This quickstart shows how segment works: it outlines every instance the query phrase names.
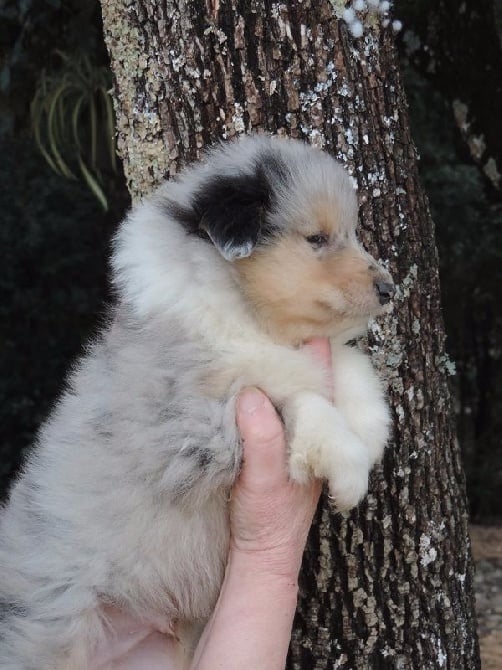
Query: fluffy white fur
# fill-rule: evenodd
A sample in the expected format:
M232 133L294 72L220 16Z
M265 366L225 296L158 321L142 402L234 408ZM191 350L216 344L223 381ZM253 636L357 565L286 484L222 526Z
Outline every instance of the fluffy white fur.
M274 183L274 230L284 237L290 219L304 220L309 197L324 191L337 199L339 233L364 256L355 239L356 200L345 172L330 158L297 142L250 139L219 149L131 212L118 231L112 265L118 300L107 327L71 373L66 390L45 425L2 513L0 535L0 598L3 610L0 625L0 667L4 670L82 670L89 667L89 655L107 627L103 606L114 604L166 629L176 620L180 637L189 639L212 611L222 580L228 543L227 494L239 471L241 451L234 418L235 396L245 385L262 387L281 411L289 438L292 477L302 482L313 475L326 479L340 509L350 509L365 495L370 467L381 457L390 422L381 386L366 356L343 343L364 324L368 314L357 314L334 334L333 357L335 407L328 400L325 376L294 343L282 343L265 331L241 289L237 268L239 259L253 253L253 242L225 242L220 250L197 234L189 234L177 219L171 204L190 210L193 193L202 192L215 174L224 181L256 167L262 154L277 155L289 171ZM275 164L266 178L274 182Z

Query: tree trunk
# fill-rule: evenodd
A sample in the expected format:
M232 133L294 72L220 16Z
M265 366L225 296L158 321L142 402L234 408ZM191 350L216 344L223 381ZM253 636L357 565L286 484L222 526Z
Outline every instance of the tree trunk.
M107 0L103 4L104 28L115 78L115 95L120 149L132 195L145 193L188 161L198 157L205 144L243 132L266 131L303 138L330 151L344 162L358 184L361 206L361 234L370 251L386 261L399 287L396 311L371 327L368 344L387 384L395 418L394 438L381 467L374 472L368 498L347 518L333 512L326 497L322 500L305 556L301 580L302 590L291 645L289 667L308 669L444 668L476 670L479 666L472 588L472 572L463 475L454 431L447 380L451 367L445 354L434 231L424 194L418 182L416 159L390 30L383 28L378 14L365 15L363 37L354 39L339 16L345 4L339 0L294 0L280 4L261 1Z

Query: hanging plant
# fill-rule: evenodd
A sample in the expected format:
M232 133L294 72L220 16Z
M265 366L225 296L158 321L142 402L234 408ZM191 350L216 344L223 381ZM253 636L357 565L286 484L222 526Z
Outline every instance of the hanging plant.
M58 51L58 55L61 59L61 66L52 72L42 71L31 106L31 125L36 144L52 170L68 179L82 179L106 211L108 207L105 176L107 171L116 172L115 121L110 93L111 77L108 68L95 65L86 54L71 55Z

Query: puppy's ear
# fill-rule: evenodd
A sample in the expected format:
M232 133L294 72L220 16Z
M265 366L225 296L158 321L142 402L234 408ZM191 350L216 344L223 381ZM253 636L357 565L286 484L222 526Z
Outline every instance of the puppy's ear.
M244 173L214 177L209 180L194 198L193 205L199 216L199 228L205 231L215 246L226 260L231 261L249 256L257 244L261 236L267 232L266 212L271 200L271 189L263 170L257 168L252 174Z

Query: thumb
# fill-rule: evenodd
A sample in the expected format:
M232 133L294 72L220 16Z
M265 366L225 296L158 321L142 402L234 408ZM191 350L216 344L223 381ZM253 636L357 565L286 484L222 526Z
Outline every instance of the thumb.
M285 441L283 426L273 406L265 395L256 388L244 389L237 399L237 423L244 447L243 466L239 481L243 486L262 492L274 488L288 480Z

